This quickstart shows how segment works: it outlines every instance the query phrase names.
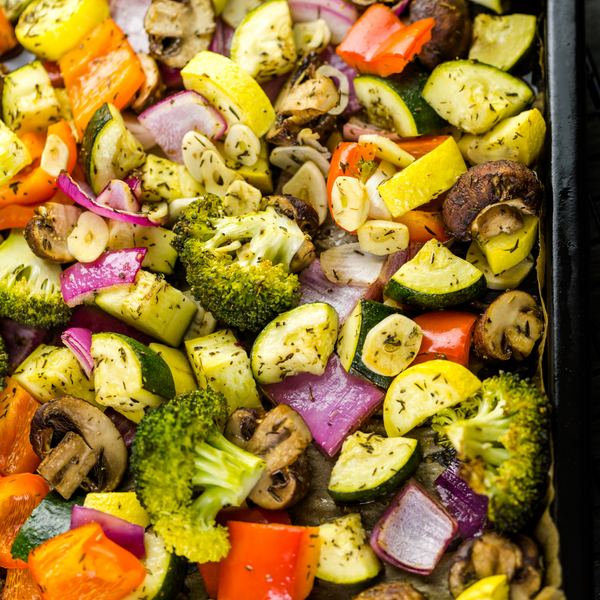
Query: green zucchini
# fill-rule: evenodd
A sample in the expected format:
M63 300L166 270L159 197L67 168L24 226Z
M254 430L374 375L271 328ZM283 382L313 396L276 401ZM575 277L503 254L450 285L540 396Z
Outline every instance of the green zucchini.
M362 361L362 353L365 340L370 330L376 325L391 315L402 315L401 310L371 300L361 299L340 330L337 343L337 353L344 368L347 372L353 372L363 376L381 388L387 389L393 381L393 377L382 376L370 370Z
M192 368L187 358L181 351L162 344L152 343L148 347L159 355L167 364L170 368L174 383L176 395L186 392L198 389L198 385Z
M381 569L381 565L375 554L369 545L367 537L362 525L360 513L353 513L319 526L319 536L321 540L321 546L319 562L316 577L322 580L338 584L350 584L365 581L376 577Z
M139 422L144 415L146 408L158 406L176 395L174 380L170 368L162 357L148 347L124 335L113 333L101 333L92 336L91 354L95 364L96 401L103 406L110 406L134 422Z
M476 60L498 68L504 71L510 71L527 55L535 43L537 27L537 20L534 15L518 14L512 14L504 16L495 16L483 13L476 16L473 25L473 41L469 53L469 59Z
M11 377L32 395L35 400L42 403L65 396L73 396L95 404L94 379L88 377L75 356L68 348L62 348L41 344L29 356L17 369Z
M4 77L4 83L2 91L2 109L4 123L11 129L20 136L26 133L46 133L49 125L61 120L61 112L59 103L47 72L40 61L35 61L19 68Z
M223 330L185 342L189 360L195 372L197 380L202 388L210 387L222 393L227 400L230 414L239 408L262 408L250 365L250 360L244 347L240 344L231 330Z
M26 147L16 134L0 121L0 185L5 184L23 168L33 162L29 153Z
M195 180L184 165L179 165L167 159L150 154L146 158L141 170L141 186L142 190L141 199L148 202L166 201L170 202L182 198L189 198L203 195L205 191L204 186Z
M111 104L105 103L94 113L85 130L82 142L82 155L86 177L95 194L99 194L113 179L124 179L129 172L143 164L145 159L145 154L142 147L126 127L118 109Z
M11 547L11 553L13 557L27 562L29 552L43 543L56 536L70 531L72 510L75 505L82 506L85 499L85 494L74 494L69 500L65 500L57 491L51 491L32 512L19 531Z
M146 554L144 558L140 559L146 570L146 577L140 586L125 596L122 600L175 600L181 590L187 571L187 562L185 558L176 555L167 551L163 538L151 529L144 533L144 543Z
M428 79L428 75L413 65L409 65L402 74L391 79L372 75L360 75L355 78L354 83L355 91L358 99L365 108L371 121L387 129L395 130L402 137L419 136L441 128L447 123L423 100L421 93Z
M422 94L427 103L443 118L451 124L468 133L483 134L499 122L520 112L533 100L534 94L530 87L524 82L495 67L473 60L446 61L435 68L424 87Z
M251 365L254 376L259 384L269 384L279 382L288 376L306 372L320 375L324 373L330 355L334 349L338 331L338 315L333 307L325 303L312 303L303 305L279 315L264 328L254 343L251 354Z
M419 443L416 439L399 437L387 438L373 434L367 434L359 431L345 439L341 453L332 471L328 489L329 495L337 502L367 502L398 489L404 481L411 477L419 465L422 457L422 451Z
M486 280L482 272L465 260L458 257L436 240L430 240L421 249L413 259L403 265L393 276L387 285L384 292L386 296L401 303L429 310L439 310L473 300L486 291Z
M196 314L197 309L191 301L185 297L183 293L169 284L160 276L152 274L140 269L134 284L100 293L95 298L96 305L105 311L142 332L154 337L158 340L177 348L181 343L186 332Z

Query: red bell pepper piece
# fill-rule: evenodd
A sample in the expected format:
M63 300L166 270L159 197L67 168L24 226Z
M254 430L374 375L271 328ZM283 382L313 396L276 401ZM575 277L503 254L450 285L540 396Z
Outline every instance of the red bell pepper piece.
M40 405L28 392L11 379L6 379L7 387L0 395L0 441L0 474L4 476L21 473L33 473L41 461L33 450L29 438L31 421L35 412Z
M32 576L29 568L16 568L7 570L6 580L2 596L2 600L42 600L39 589Z
M28 564L21 560L13 558L10 550L19 531L34 509L49 492L49 487L43 478L35 474L23 473L0 478L0 566L8 569L19 568L26 568Z
M409 228L409 238L411 243L425 243L432 239L436 239L441 242L447 241L450 237L445 231L440 212L427 212L419 210L413 210L393 220L396 222L404 224Z
M381 4L374 4L368 8L358 21L354 24L343 41L337 48L336 52L346 63L362 73L376 74L385 77L395 73L400 73L409 62L420 52L423 45L431 39L431 31L435 24L433 18L423 19L405 27L398 17L387 7Z
M477 315L468 312L458 311L441 311L421 315L412 319L422 328L423 336L419 353L411 365L437 359L446 359L468 367L469 363L469 354Z
M291 521L288 514L285 510L268 510L260 508L245 509L241 508L228 508L219 512L216 518L217 524L224 526L231 520L240 522L261 523L263 524L276 523L287 525L291 525ZM218 593L219 562L209 562L198 564L199 569L207 591L211 598L216 598Z
M413 156L417 160L439 146L451 136L435 136L432 137L403 138L397 143L401 148Z
M106 537L98 523L91 523L52 538L31 551L28 558L28 563L35 581L41 589L44 600L95 600L99 598L106 600L120 600L124 598L144 581L146 574L145 568L135 556Z
M50 78L51 83L54 88L64 88L64 82L62 74L59 67L58 63L51 61L44 61L43 65Z
M230 521L228 525L231 545L230 553L220 563L219 571L218 600L266 600L303 600L308 597L312 588L319 558L320 540L317 527L298 527L274 524L259 524Z

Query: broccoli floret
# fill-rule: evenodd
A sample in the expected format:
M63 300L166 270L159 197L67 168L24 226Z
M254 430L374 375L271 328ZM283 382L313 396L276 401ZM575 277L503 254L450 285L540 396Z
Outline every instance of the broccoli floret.
M264 210L239 216L226 216L221 199L209 194L191 204L184 212L173 229L177 236L172 242L187 270L187 279L194 297L217 319L243 330L258 331L279 314L298 305L300 284L297 276L290 272L290 261L307 238L296 223L270 206Z
M41 328L53 327L67 322L70 317L70 310L63 300L60 284L61 267L57 264L50 263L36 256L30 249L23 235L23 229L13 229L8 237L0 246L0 316L12 319L20 324Z
M0 334L0 392L4 390L6 386L6 382L5 379L9 372L10 361L9 357L3 337Z
M487 495L489 499L488 517L500 531L517 532L532 518L546 492L548 475L551 462L550 441L550 403L546 395L527 380L522 380L516 375L503 373L498 376L486 379L477 393L468 400L453 408L446 409L434 417L432 426L438 435L440 444L452 444L463 462L459 473L476 492Z
M264 461L232 444L221 434L227 418L227 401L221 393L208 388L185 393L147 413L139 424L134 440L131 464L134 475L137 494L148 512L155 529L164 539L170 550L195 562L218 561L227 555L230 547L227 530L215 524L215 518L220 509L227 505L240 506L257 482L265 467Z

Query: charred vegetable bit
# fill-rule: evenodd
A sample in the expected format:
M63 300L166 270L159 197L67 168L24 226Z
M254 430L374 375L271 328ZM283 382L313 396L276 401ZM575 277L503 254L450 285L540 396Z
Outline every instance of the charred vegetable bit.
M276 316L299 303L299 282L297 276L290 272L290 265L307 238L297 224L270 205L264 211L233 217L227 216L221 199L209 193L191 204L182 214L174 229L176 236L173 244L187 269L187 278L194 296L215 318L243 330L258 331Z
M512 532L520 530L534 515L545 495L551 459L550 450L550 402L546 395L527 380L521 380L514 374L503 373L498 376L487 379L475 395L455 407L446 409L434 416L432 426L440 438L439 443L455 448L460 459L464 461L459 474L477 493L484 494L489 497L488 516L498 530Z
M353 600L427 600L426 596L409 584L400 582L392 582L378 585L367 590L354 597Z
M13 229L8 237L0 246L0 317L12 319L23 325L30 325L34 327L50 327L62 324L68 321L70 312L62 297L59 278L61 271L60 266L49 263L35 255L30 249L23 235L23 229Z
M0 334L0 392L4 390L6 386L6 378L9 373L10 363L10 359L4 339Z
M209 388L182 394L148 413L139 424L134 441L131 464L135 477L136 492L148 512L156 532L162 536L170 550L195 562L218 561L229 553L230 546L226 529L215 522L216 514L225 506L240 506L259 480L265 468L264 461L241 449L226 439L221 432L227 419L227 401L223 395ZM198 497L194 491L200 486L204 489Z

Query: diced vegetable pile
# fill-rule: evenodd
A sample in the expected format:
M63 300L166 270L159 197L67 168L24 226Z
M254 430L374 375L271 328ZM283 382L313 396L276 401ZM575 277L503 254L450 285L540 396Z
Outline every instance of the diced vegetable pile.
M500 0L405 0L393 5L355 0L0 0L0 57L3 79L0 130L0 566L4 575L2 600L174 600L186 597L231 600L377 599L382 600L518 600L551 595L541 560L543 550L532 533L546 506L550 467L550 402L538 384L546 323L534 266L543 259L537 237L545 191L536 171L547 127L536 96L537 18L527 14L504 14Z

